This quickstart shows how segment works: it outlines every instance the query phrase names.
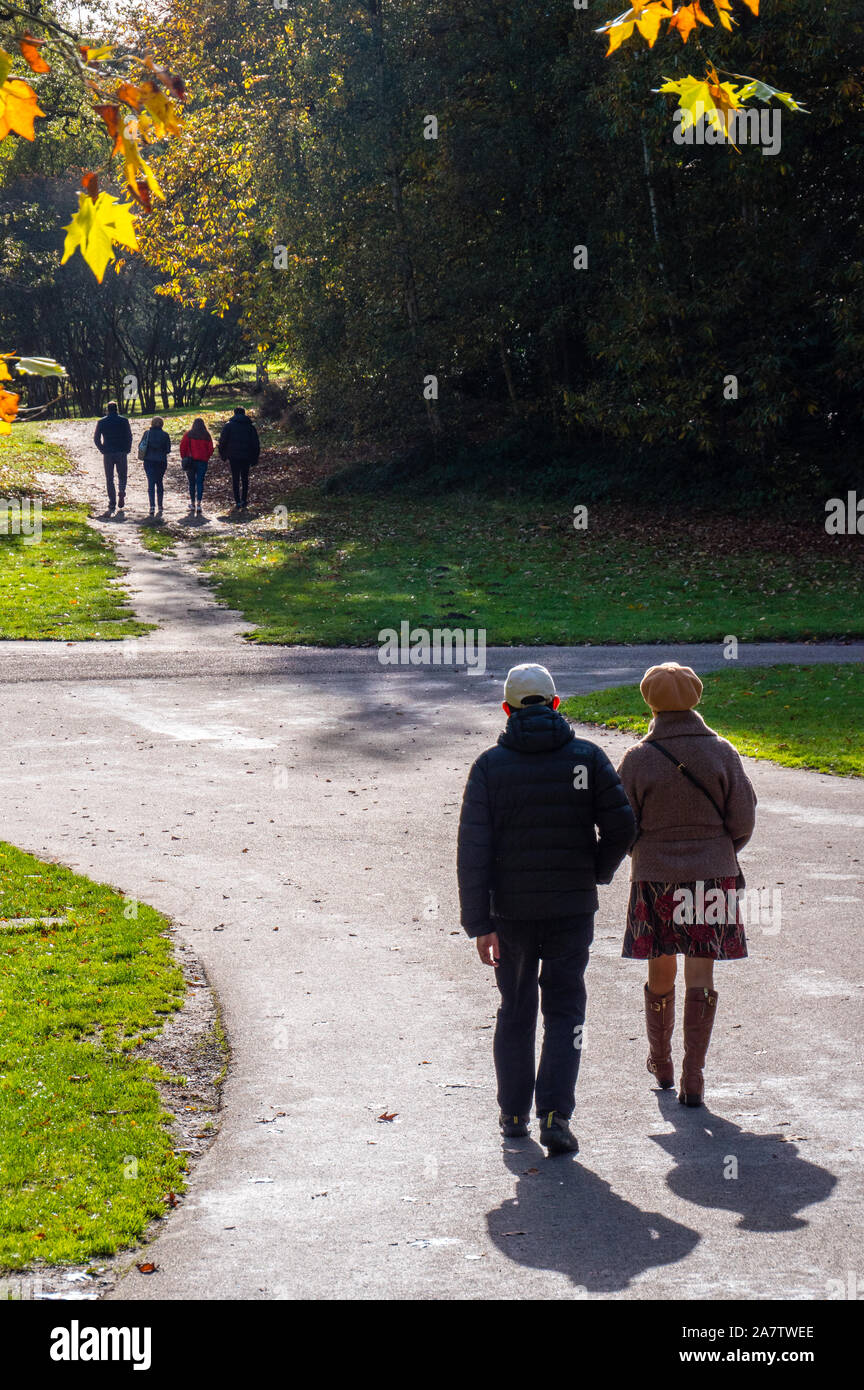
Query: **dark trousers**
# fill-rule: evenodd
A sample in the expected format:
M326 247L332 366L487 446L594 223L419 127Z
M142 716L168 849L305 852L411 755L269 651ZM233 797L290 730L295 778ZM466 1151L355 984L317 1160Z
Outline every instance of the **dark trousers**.
M248 461L229 460L230 465L234 498L236 506L245 506L248 499L249 469L250 465Z
M161 511L163 505L164 485L164 478L167 467L167 463L148 462L144 461L144 468L147 479L149 504L152 509L156 504Z
M584 979L593 933L593 913L570 918L545 921L492 920L499 937L500 959L495 976L501 997L494 1038L494 1057L498 1086L498 1101L501 1112L511 1116L529 1116L534 1099L538 1116L554 1111L568 1119L573 1112L587 996ZM535 1038L539 1001L543 1019L543 1038L539 1067L535 1063Z
M127 481L128 459L126 453L106 451L103 456L104 471L109 504L112 509L117 505L117 495L115 491L114 474L116 467L117 487L121 499L125 499Z

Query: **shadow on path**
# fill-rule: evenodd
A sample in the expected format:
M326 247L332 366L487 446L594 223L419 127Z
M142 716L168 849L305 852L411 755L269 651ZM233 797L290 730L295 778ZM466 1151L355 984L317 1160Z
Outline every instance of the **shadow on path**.
M678 1196L701 1207L740 1213L739 1229L755 1232L776 1232L797 1230L810 1224L796 1214L802 1208L827 1200L837 1183L837 1178L825 1169L800 1157L797 1146L780 1134L756 1135L702 1107L690 1110L678 1104L674 1091L656 1093L663 1119L675 1126L674 1133L649 1136L676 1160L676 1166L667 1178L668 1187Z
M699 1232L654 1212L645 1212L613 1191L611 1185L570 1157L547 1159L539 1145L529 1140L506 1140L503 1149L504 1164L519 1177L515 1196L487 1214L489 1237L507 1258L517 1263L566 1275L576 1288L582 1287L590 1293L608 1293L627 1289L634 1278L650 1268L671 1264L686 1258L700 1241Z

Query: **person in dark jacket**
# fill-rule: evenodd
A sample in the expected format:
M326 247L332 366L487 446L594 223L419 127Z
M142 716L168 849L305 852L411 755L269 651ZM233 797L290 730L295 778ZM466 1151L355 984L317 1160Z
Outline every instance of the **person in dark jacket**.
M118 505L118 492L120 512L124 509L127 482L128 456L132 446L132 432L128 418L119 414L117 402L111 400L107 405L107 414L97 422L93 436L95 445L103 456L103 460L110 515ZM115 468L117 477L117 489L114 480Z
M154 417L148 430L142 438L145 449L143 464L147 479L150 508L150 515L154 516L154 508L161 515L163 508L164 478L167 467L167 457L171 449L171 441L163 426L164 422L161 417Z
M458 877L462 924L484 963L494 965L501 998L494 1039L500 1126L505 1137L527 1135L532 1102L536 1102L541 1142L552 1154L579 1150L568 1124L574 1105L586 1004L584 979L598 901L597 884L609 884L634 839L635 818L615 770L600 747L579 737L558 711L559 701L551 674L542 665L515 666L508 674L503 707L509 719L496 744L473 763L463 798L458 837ZM545 1029L539 1067L534 1067L538 987Z
M220 458L228 462L231 470L235 509L246 510L248 501L249 467L257 463L260 453L260 441L256 428L242 407L236 407L232 418L225 423L221 431L218 446Z

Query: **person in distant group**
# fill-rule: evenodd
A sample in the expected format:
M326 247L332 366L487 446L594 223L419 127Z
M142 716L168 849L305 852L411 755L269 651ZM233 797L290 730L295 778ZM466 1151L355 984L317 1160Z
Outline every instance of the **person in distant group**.
M260 442L256 428L242 407L236 407L232 418L227 421L221 430L218 447L220 458L229 463L231 470L235 510L246 510L248 499L249 467L257 463L260 453Z
M139 446L139 455L142 459L147 481L151 517L155 512L161 515L163 508L164 478L167 467L167 457L171 449L171 441L163 426L164 422L161 417L154 417Z
M191 429L184 434L180 443L181 464L188 477L190 496L190 512L201 517L204 482L209 460L214 452L214 443L201 417L194 419Z
M128 456L132 446L132 433L130 424L127 418L119 414L117 402L108 401L106 415L97 422L93 436L95 445L103 456L103 460L110 515L117 509L124 510L127 480ZM116 468L117 486L116 491L114 477Z

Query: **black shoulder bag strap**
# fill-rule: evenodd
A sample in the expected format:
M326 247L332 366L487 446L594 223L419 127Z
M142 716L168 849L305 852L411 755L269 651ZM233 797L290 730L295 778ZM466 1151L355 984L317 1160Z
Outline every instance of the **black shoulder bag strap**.
M651 738L644 741L650 746L654 748L672 762L688 781L704 794L714 808L723 824L724 831L729 835L723 811L707 787L682 763L662 744ZM738 887L742 889L745 885L744 876L739 867L738 874Z
M725 828L725 817L721 808L713 796L701 781L662 744L649 738L646 742L671 761L690 783L697 787L711 803L723 823Z

